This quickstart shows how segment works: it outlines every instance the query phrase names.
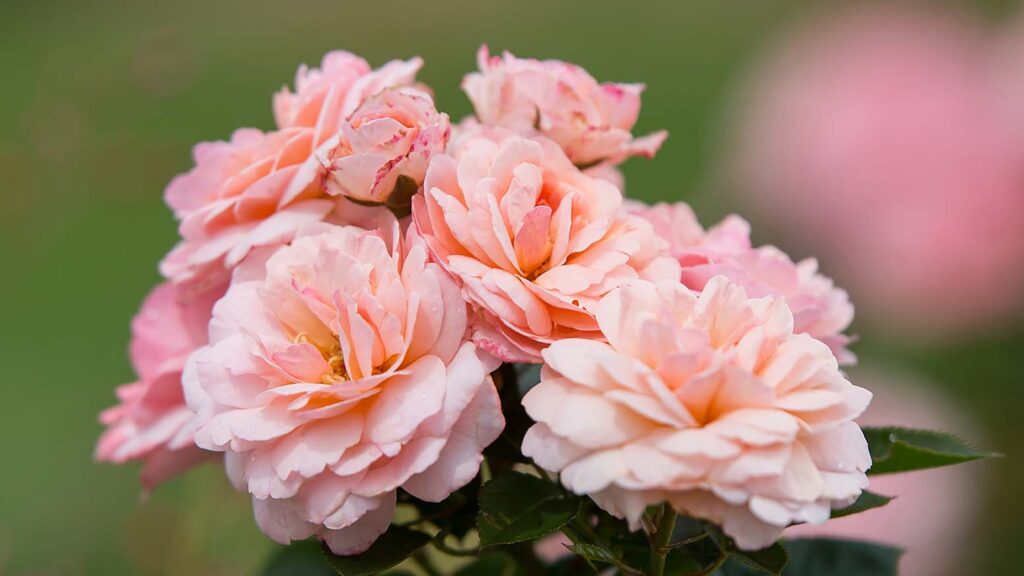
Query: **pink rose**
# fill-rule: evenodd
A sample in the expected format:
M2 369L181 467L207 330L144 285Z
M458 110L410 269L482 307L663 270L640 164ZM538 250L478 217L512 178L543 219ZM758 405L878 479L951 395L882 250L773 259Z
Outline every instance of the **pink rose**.
M225 281L234 267L255 247L280 245L291 240L302 226L325 218L336 205L323 193L324 147L333 147L329 140L340 132L343 123L364 100L389 87L411 83L422 62L415 58L407 62L393 61L378 70L371 70L366 62L348 52L328 52L320 69L299 68L294 95L286 87L274 97L274 111L280 130L266 133L253 129L238 129L229 142L201 143L194 148L195 168L175 178L167 188L165 199L181 222L179 231L183 239L161 264L161 272L168 278L197 292Z
M148 490L203 460L208 454L193 444L193 415L185 403L181 382L183 368L189 354L206 343L206 328L214 301L224 292L221 287L183 305L180 295L169 282L156 287L147 297L132 323L131 360L138 377L135 382L117 387L116 394L121 403L101 413L100 420L106 427L96 446L95 457L99 460L117 463L144 461L141 479L144 488Z
M508 127L526 136L538 132L558 143L575 164L585 166L605 162L616 164L631 156L653 157L667 136L663 130L642 138L634 138L631 132L639 115L642 84L600 84L581 67L556 60L541 61L517 58L507 52L501 57L491 57L485 45L478 52L479 72L467 75L461 85L473 104L477 117L484 124Z
M545 351L540 383L524 396L523 405L536 423L526 434L522 451L544 469L558 473L563 484L575 493L590 495L600 507L638 527L646 506L666 501L681 513L715 522L744 549L757 549L773 543L788 525L798 522L822 523L829 518L831 507L850 504L867 485L865 470L872 464L863 434L853 421L867 406L872 394L847 382L828 347L808 335L792 333L793 319L783 299L773 296L750 300L742 288L716 276L699 295L677 283L640 283L616 290L602 300L596 315L607 342L579 339L558 340Z
M179 231L183 239L161 262L161 272L176 283L191 286L195 292L225 282L233 269L254 247L287 243L301 225L323 219L335 206L331 200L324 198L317 174L317 166L308 164L313 151L313 132L307 129L293 128L269 133L253 129L240 129L234 133L230 142L201 143L194 148L195 166L189 173L176 177L167 188L166 201L181 221Z
M394 60L387 63L378 70L373 70L364 59L345 51L331 51L324 56L319 69L301 66L296 75L294 94L286 86L274 96L274 117L279 129L301 127L317 129L317 142L322 142L339 131L344 123L366 99L387 88L411 85L423 63L421 59L415 58L405 61Z
M854 309L845 290L835 287L833 281L817 272L817 261L811 257L795 264L784 252L773 246L752 247L749 224L739 216L731 215L714 227L705 232L690 206L683 202L648 206L638 202L630 202L629 209L650 222L658 236L668 240L670 252L682 266L682 282L691 289L701 291L712 276L723 275L744 287L751 298L774 294L782 296L793 313L796 333L806 333L828 344L842 364L853 364L857 358L846 348L853 338L843 334L853 320Z
M552 342L567 337L600 337L592 312L599 299L611 289L641 279L679 279L678 265L662 253L663 246L644 220L623 213L621 193L610 183L586 176L573 165L556 144L546 139L531 140L514 135L501 139L470 137L449 154L435 155L428 170L423 193L413 199L413 218L437 261L461 282L464 297L475 307L473 340L506 361L539 361L540 350Z
M413 88L385 90L366 100L343 125L336 146L324 156L328 164L325 186L327 193L346 196L356 201L376 203L386 203L395 194L401 197L390 201L406 205L423 181L431 156L444 151L450 132L448 116L437 111L430 94Z
M191 356L184 378L186 398L198 417L196 443L206 449L225 452L226 471L238 489L251 493L258 525L268 536L283 543L316 535L338 555L363 552L390 525L399 488L421 499L438 502L476 476L484 447L496 438L504 426L498 396L488 373L498 364L466 340L466 306L456 285L437 264L429 262L426 248L414 233L403 238L393 218L390 226L375 233L346 225L315 236L302 236L268 258L263 279L246 279L247 266L215 307L210 327L210 344Z

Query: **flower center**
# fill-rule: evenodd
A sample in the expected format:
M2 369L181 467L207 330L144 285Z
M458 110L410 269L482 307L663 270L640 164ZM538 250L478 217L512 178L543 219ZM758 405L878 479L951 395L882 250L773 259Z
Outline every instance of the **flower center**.
M321 383L327 385L337 384L348 380L348 375L345 366L344 360L341 354L341 348L340 343L335 339L330 347L326 348L309 339L305 333L299 332L292 341L297 344L307 343L315 347L320 353L330 368L330 372L325 372L321 379Z

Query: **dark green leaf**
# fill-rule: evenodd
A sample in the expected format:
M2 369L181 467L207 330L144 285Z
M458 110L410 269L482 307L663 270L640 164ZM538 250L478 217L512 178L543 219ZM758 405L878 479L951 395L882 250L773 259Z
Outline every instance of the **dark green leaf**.
M511 470L516 464L530 462L522 454L521 447L524 435L533 423L532 419L526 414L518 387L519 372L514 364L504 362L493 374L496 385L498 389L506 425L500 437L484 450L484 454L495 477Z
M893 427L867 427L863 429L868 443L873 463L868 474L883 474L931 468L966 462L995 455L980 451L954 436L937 432Z
M360 554L351 556L338 556L331 554L325 549L329 565L341 576L366 576L379 573L400 563L429 542L432 538L424 533L392 525L368 550Z
M517 387L520 395L524 395L532 388L539 383L540 379L541 364L514 364L517 375Z
M784 576L893 576L897 574L900 550L892 547L865 542L822 538L787 541L783 543L789 558L788 563L782 573ZM720 569L719 576L761 576L763 572L737 560L736 556L731 556L729 561Z
M557 531L576 516L579 505L578 498L565 496L557 486L547 480L517 472L508 472L489 481L482 487L479 499L480 507L477 522L482 547L514 543L535 539Z
M761 573L777 576L781 574L788 561L788 556L786 550L781 544L777 542L771 546L757 551L743 551L736 549L730 550L730 556L745 565Z
M666 560L665 571L666 576L693 576L701 574L710 564L701 563L686 550L672 550L668 555Z
M426 519L438 526L443 526L457 539L461 541L471 529L475 528L477 511L477 498L480 486L479 475L467 485L452 494L442 502L432 503L413 498L404 493L400 493L400 501L414 507L418 510L420 518Z
M789 555L789 563L784 572L784 576L897 576L901 550L890 546L860 541L819 538L813 539L799 539L786 542L785 546Z
M523 570L510 555L499 551L492 551L483 555L478 559L460 569L454 576L524 576L525 572Z
M834 509L831 514L831 518L837 518L863 512L875 508L881 507L886 505L895 498L881 495L865 490L860 495L854 503L846 507L838 509Z
M262 576L333 576L337 573L328 566L319 542L315 540L307 540L293 543L288 546L280 548L272 557L270 561L261 572Z

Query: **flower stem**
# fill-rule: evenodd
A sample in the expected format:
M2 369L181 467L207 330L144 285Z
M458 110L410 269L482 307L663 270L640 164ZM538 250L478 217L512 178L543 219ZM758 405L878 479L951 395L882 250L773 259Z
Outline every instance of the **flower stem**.
M653 536L649 566L649 576L663 576L665 567L666 559L669 550L668 545L671 541L677 517L677 512L670 506L665 504L662 508L656 532Z

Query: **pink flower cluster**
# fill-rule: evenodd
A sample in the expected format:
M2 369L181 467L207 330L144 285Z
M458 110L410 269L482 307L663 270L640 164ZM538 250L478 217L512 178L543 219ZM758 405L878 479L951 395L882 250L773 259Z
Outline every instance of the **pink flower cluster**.
M853 320L854 310L846 291L836 287L830 279L818 273L818 262L812 257L795 264L784 252L773 246L753 247L750 238L750 224L738 215L730 215L717 225L704 231L690 206L683 202L672 204L661 203L651 206L631 202L631 210L650 221L657 235L669 241L669 254L678 260L682 268L682 283L693 290L702 290L712 277L722 275L744 287L750 297L759 297L774 294L785 299L793 314L795 332L809 334L830 346L841 364L852 364L856 357L846 348L853 338L843 333Z
M352 53L331 52L317 69L300 68L294 92L286 88L273 98L276 131L238 130L229 141L199 144L193 170L173 180L165 195L180 224L181 241L160 265L167 280L148 299L134 325L132 353L140 381L119 389L120 405L105 412L97 458L113 461L143 460L145 485L151 486L208 454L221 453L232 484L251 496L257 523L266 534L282 543L316 536L339 555L365 551L391 524L399 490L423 501L438 502L476 478L486 449L505 426L492 372L503 362L543 363L542 382L522 400L536 423L523 441L522 452L574 490L636 527L645 505L667 502L681 512L718 522L742 547L762 547L793 522L820 522L864 489L869 458L863 436L854 421L871 396L848 382L837 367L852 360L844 334L853 314L845 293L817 272L813 259L796 264L775 247L752 247L747 224L735 216L706 232L685 203L644 207L625 201L609 170L632 155L652 156L666 135L635 138L631 132L639 112L639 85L600 84L582 69L562 62L493 58L482 48L479 70L463 82L477 114L452 127L425 87L414 83L420 60L390 62L376 71Z

